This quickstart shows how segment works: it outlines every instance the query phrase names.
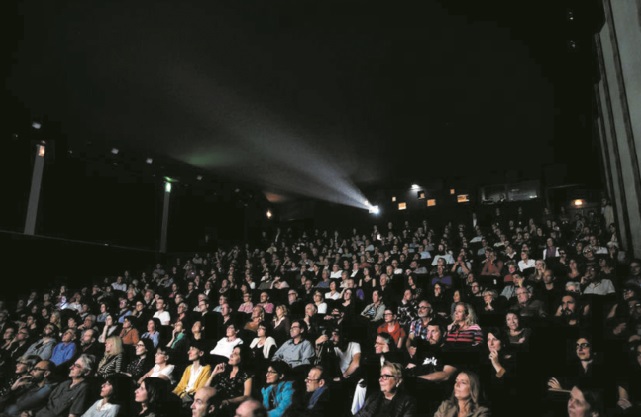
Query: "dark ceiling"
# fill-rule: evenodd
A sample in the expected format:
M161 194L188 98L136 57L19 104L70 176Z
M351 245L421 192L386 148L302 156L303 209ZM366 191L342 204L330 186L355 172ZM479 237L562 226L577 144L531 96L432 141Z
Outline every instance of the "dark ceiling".
M220 1L146 1L122 2L28 1L4 5L14 35L5 40L10 52L5 87L11 100L34 116L57 122L72 149L124 147L142 155L153 154L188 164L213 175L253 183L271 195L323 197L308 188L332 192L323 182L345 181L362 187L385 186L433 178L455 177L507 170L536 171L541 165L571 164L576 146L590 147L592 62L590 36L598 25L597 1L562 0L529 2L485 1L341 2L228 0Z

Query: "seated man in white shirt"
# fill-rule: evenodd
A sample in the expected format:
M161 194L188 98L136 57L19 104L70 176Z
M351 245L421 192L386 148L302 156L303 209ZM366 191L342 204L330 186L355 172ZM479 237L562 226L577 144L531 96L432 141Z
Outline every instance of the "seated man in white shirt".
M168 311L166 311L166 304L163 298L158 298L156 301L156 311L153 316L154 318L158 318L163 326L167 326L171 324L171 317Z

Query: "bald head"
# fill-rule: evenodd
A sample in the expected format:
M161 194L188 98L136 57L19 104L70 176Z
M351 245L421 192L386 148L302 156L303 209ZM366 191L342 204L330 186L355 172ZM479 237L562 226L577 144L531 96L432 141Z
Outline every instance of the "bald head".
M262 403L254 399L248 399L241 403L236 410L235 417L264 417L268 414Z
M202 387L195 392L194 399L191 406L192 413L192 417L203 417L212 416L217 408L219 407L219 402L217 396L217 390L212 387Z

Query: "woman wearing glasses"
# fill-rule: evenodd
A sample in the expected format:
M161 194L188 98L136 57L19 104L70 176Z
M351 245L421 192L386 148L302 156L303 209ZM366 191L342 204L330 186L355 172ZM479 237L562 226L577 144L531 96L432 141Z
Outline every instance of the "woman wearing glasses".
M289 366L284 362L280 361L276 361L271 363L266 372L266 386L261 389L263 400L263 404L267 410L269 417L281 417L291 405L293 401L294 391L292 382L286 380L290 370Z
M363 406L354 416L359 417L413 417L417 415L415 399L405 393L402 388L402 368L400 364L389 362L385 362L380 371L379 380L380 391L369 396Z
M175 382L175 378L173 377L174 365L168 362L171 355L171 351L170 348L160 346L162 347L157 348L154 357L154 365L152 369L144 375L137 381L139 385L145 378L150 377L159 378L167 380L172 384L176 383Z
M154 351L153 341L150 339L140 339L135 346L135 357L127 366L127 368L124 374L131 377L136 381L140 379L147 372L154 366L154 358L152 354Z

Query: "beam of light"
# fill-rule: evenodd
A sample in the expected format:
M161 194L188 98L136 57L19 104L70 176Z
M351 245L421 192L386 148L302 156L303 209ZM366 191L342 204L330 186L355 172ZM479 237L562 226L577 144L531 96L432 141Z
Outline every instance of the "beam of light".
M176 86L170 90L178 95L170 98L180 101L188 112L194 115L207 131L219 131L222 122L228 137L210 138L199 147L219 147L246 156L226 169L253 182L267 187L272 190L295 194L366 209L370 206L367 199L349 177L346 169L350 164L336 162L336 156L327 151L322 137L317 137L289 122L281 120L253 102L241 99L224 89L209 76L205 76L181 66L168 75ZM176 151L180 159L195 162L201 168L220 168L209 164L200 153L177 148Z

